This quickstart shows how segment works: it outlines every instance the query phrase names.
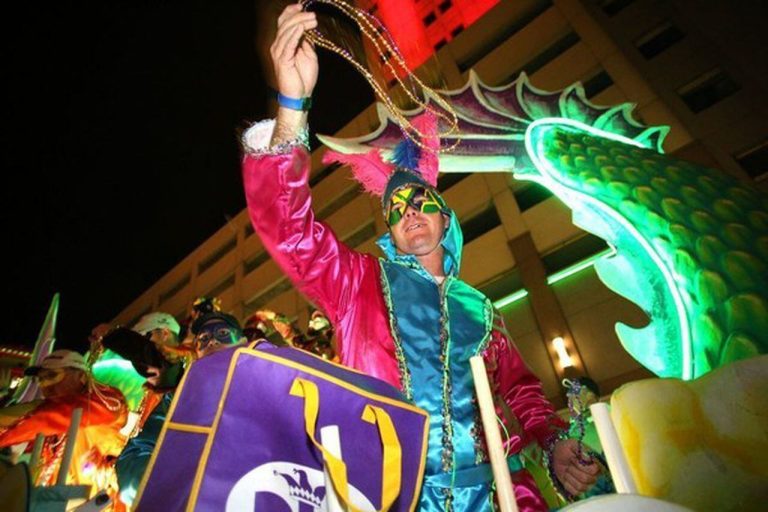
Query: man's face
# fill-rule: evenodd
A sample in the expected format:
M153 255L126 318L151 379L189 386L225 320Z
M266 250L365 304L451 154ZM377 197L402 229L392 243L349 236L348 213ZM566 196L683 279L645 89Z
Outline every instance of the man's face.
M199 330L194 339L196 356L200 358L224 348L239 341L241 334L238 330L233 328L227 323L218 319L207 321Z
M160 329L155 329L146 333L145 336L151 340L156 346L161 347L165 346L172 347L179 346L178 338L175 333L166 328L158 328Z
M179 346L178 336L172 331L166 328L158 328L144 334L151 341L167 361L174 363L179 360L179 356L174 351L170 350Z
M43 369L36 375L43 397L46 398L57 398L64 397L83 392L85 389L87 378L86 374L82 370L71 368L62 368L60 369Z
M431 191L421 187L407 187L394 192L387 211L387 219L393 240L399 252L419 256L424 256L443 248L440 244L447 224L446 215L442 213L439 198Z

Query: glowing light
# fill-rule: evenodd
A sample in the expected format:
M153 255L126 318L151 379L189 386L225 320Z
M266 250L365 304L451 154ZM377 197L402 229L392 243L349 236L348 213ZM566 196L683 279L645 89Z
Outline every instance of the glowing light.
M552 340L553 347L557 353L560 366L563 370L570 367L573 367L574 365L573 361L568 352L565 346L565 340L561 337L557 337Z
M597 129L573 120L562 118L545 118L532 122L526 132L526 148L529 156L541 175L522 174L515 177L537 182L549 189L574 210L574 221L579 220L578 224L604 238L615 237L619 240L608 241L624 248L626 254L633 253L638 258L634 272L655 272L660 274L670 303L662 307L658 301L656 310L651 315L653 325L661 317L671 323L659 326L669 336L677 337L680 354L677 358L669 354L659 353L657 345L648 343L644 347L632 342L628 338L629 328L617 329L619 336L633 355L647 365L652 364L654 372L663 376L678 376L685 380L693 378L691 337L688 315L683 303L682 292L674 279L671 262L667 262L637 228L610 206L592 195L565 186L559 179L558 162L548 156L546 136L552 131L573 128L593 136L618 142L631 146L644 147L639 142L620 135ZM606 284L624 282L628 276L607 274L620 272L606 264L601 268L600 277ZM656 291L637 288L635 292L648 295ZM657 342L662 346L672 340L662 339Z
M610 248L582 260L566 268L547 277L547 284L554 284L568 277L593 266L596 262L605 257L615 254L615 250ZM528 291L525 289L520 289L494 302L493 307L497 309L501 309L514 303L528 296Z
M508 295L500 299L493 303L493 308L500 309L526 297L527 297L528 293L527 289L521 289Z
M593 266L596 262L604 257L614 255L616 250L610 248L584 259L566 268L547 277L547 284L551 285L579 272Z

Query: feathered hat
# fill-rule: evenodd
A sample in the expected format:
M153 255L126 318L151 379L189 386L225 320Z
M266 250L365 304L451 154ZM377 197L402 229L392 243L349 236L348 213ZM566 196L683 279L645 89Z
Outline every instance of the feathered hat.
M382 198L382 208L386 208L393 193L404 186L416 184L431 189L439 196L436 189L439 169L438 152L440 148L437 116L427 111L413 119L413 127L423 136L419 144L406 137L394 147L390 160L384 160L379 149L375 149L363 154L345 154L330 150L326 151L322 161L327 164L336 162L350 165L353 175L366 192Z

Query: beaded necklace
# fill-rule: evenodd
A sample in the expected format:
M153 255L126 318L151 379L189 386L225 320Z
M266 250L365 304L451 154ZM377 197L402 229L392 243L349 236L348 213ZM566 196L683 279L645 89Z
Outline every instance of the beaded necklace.
M448 130L438 132L438 138L448 137L458 132L458 117L451 104L420 80L408 67L394 40L382 23L374 16L364 10L339 0L302 0L301 4L305 11L316 3L332 6L351 19L358 27L362 36L370 41L386 67L390 71L409 99L420 108L430 112L447 124ZM352 65L368 82L400 128L404 135L424 150L431 151L423 141L430 135L421 132L411 123L404 110L397 106L391 97L373 74L357 61L349 51L332 42L317 29L306 32L307 39L314 44L339 55ZM400 77L400 72L423 93L423 98L414 92ZM440 150L447 151L453 150L461 141L456 137L454 143ZM430 104L431 99L438 107Z

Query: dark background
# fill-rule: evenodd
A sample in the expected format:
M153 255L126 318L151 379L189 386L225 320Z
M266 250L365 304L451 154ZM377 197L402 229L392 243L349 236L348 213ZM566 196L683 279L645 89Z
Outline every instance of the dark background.
M238 134L251 122L267 116L271 91L264 76L258 41L271 42L270 30L280 9L278 2L216 1L107 3L76 2L18 7L5 14L3 73L5 99L2 156L2 225L5 243L3 263L4 299L0 345L33 345L54 292L61 292L56 347L85 351L90 328L113 317L245 206L240 175ZM310 118L313 131L333 134L373 100L369 87L350 67L333 55L321 52L321 73Z

